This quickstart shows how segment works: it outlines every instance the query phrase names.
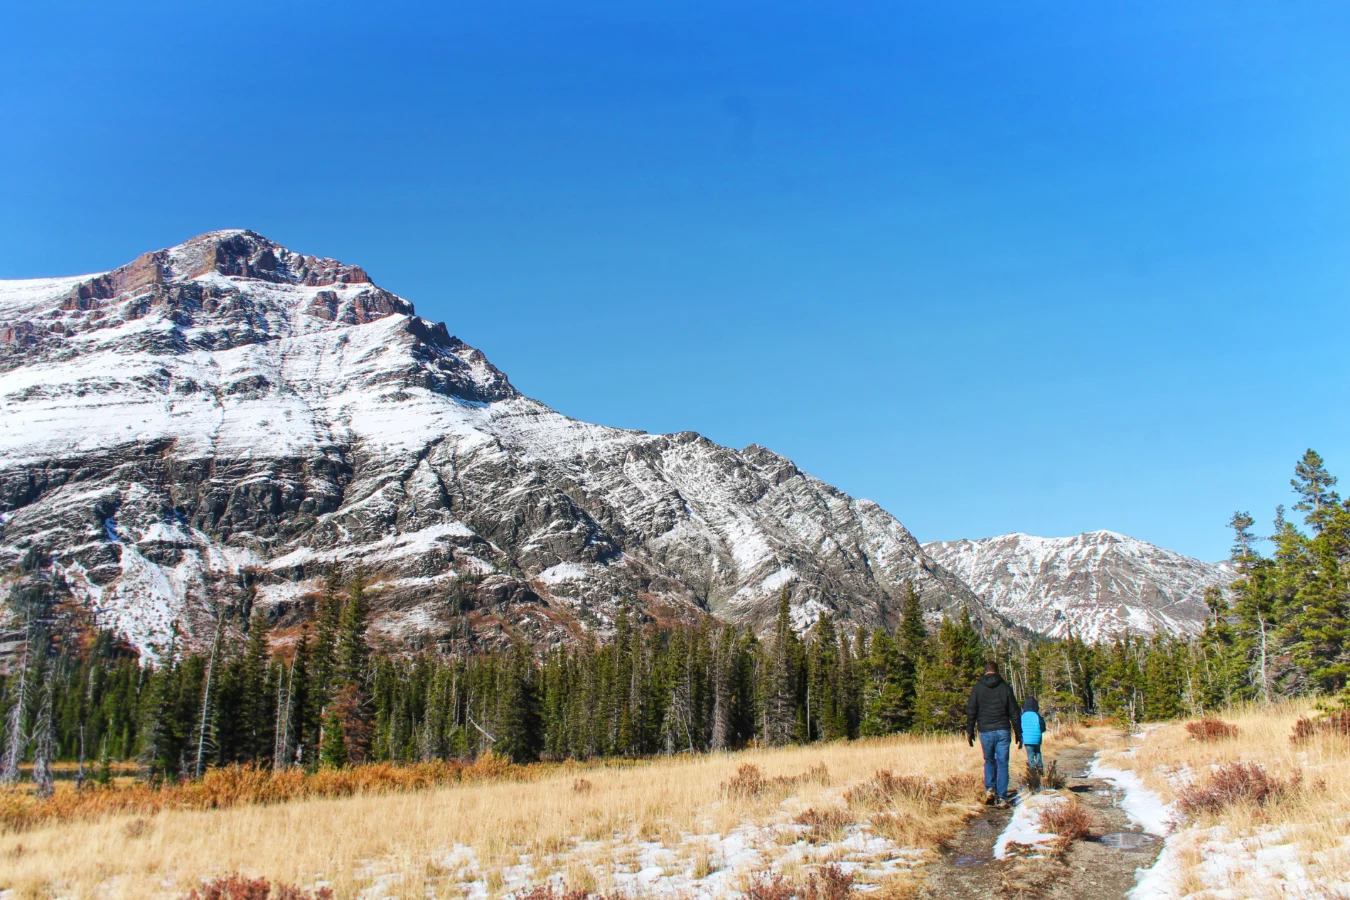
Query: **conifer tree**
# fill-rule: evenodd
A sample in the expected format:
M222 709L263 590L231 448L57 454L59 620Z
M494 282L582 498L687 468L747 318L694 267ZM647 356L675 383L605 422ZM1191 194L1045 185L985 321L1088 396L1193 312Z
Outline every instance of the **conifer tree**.
M1332 489L1338 480L1327 472L1322 457L1312 449L1308 449L1295 468L1295 477L1289 482L1301 499L1294 508L1306 513L1308 523L1315 533L1320 532L1324 526L1326 514L1339 503L1339 497Z
M333 709L326 717L324 722L322 743L319 756L319 761L322 766L333 768L341 768L347 765L348 759L342 714L337 709Z
M786 587L781 591L779 609L770 658L765 662L764 719L765 740L771 747L794 742L798 737L798 687L800 644L792 627L789 595Z
M518 642L514 647L508 664L503 671L499 726L493 750L506 756L516 762L525 762L537 759L542 737L538 695L534 667L527 648Z

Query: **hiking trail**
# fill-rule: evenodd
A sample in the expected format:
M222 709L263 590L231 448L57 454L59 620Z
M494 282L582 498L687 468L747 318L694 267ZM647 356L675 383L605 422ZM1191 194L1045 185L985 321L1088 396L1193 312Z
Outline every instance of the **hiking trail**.
M993 847L1012 817L1012 809L984 808L931 867L919 896L925 900L971 900L978 897L1035 897L1050 900L1114 900L1125 897L1136 884L1135 870L1152 866L1162 848L1163 841L1132 825L1119 805L1123 795L1107 782L1088 775L1096 751L1089 744L1059 751L1055 759L1067 791L1076 795L1092 816L1090 837L1072 842L1062 854L1045 849L1039 858L993 859Z

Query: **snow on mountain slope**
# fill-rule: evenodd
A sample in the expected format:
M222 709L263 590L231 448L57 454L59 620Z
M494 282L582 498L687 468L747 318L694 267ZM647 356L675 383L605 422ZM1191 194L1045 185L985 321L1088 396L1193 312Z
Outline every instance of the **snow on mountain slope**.
M938 564L955 573L995 609L1016 622L1050 637L1064 637L1071 631L1086 640L1104 639L1126 631L1137 634L1200 632L1207 612L1202 595L1211 586L1227 587L1234 575L1226 565L1202 562L1114 532L1096 531L1065 538L1044 538L1018 533L984 539L924 543L923 548Z
M731 451L693 433L654 435L577 422L521 395L486 358L351 265L291 252L250 231L212 232L106 273L75 278L0 283L0 567L11 570L31 547L99 619L153 652L174 640L199 641L219 603L237 611L255 603L277 618L295 620L329 566L363 564L371 580L379 630L402 645L464 647L522 636L549 642L607 628L620 604L633 603L652 618L682 620L710 613L761 627L773 617L779 592L788 587L799 624L807 626L824 611L868 627L895 621L903 583L914 582L931 612L964 607L987 630L1007 629L960 580L928 558L904 526L872 502L850 498L760 446Z

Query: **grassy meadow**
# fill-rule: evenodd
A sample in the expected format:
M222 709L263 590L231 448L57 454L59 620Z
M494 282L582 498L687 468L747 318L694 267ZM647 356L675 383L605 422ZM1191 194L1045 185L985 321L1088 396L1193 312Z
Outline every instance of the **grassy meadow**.
M546 882L571 890L630 895L716 896L744 886L751 874L769 867L798 880L828 863L847 863L858 884L870 884L881 898L911 896L935 850L977 809L982 792L979 753L959 738L904 737L652 760L623 764L511 766L400 783L394 776L361 780L358 769L327 776L352 780L335 796L292 784L284 790L261 784L262 773L219 773L219 797L212 798L201 784L160 791L120 788L94 802L61 797L48 803L67 803L61 816L18 815L0 838L0 885L18 897L129 898L181 896L204 879L236 872L303 887L330 886L336 897L498 897ZM10 796L11 808L37 800Z
M1350 735L1324 728L1296 741L1292 739L1299 722L1320 717L1310 701L1231 709L1206 720L1148 726L1144 733L1114 741L1100 754L1105 765L1135 771L1146 787L1171 806L1175 829L1161 866L1167 876L1162 882L1178 895L1198 898L1315 896L1350 897L1350 747Z

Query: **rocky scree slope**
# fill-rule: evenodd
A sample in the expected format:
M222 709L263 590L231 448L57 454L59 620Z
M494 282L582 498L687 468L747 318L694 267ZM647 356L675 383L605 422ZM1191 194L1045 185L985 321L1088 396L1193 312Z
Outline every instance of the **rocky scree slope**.
M1235 575L1227 564L1206 563L1112 531L1096 531L1065 538L1046 538L1017 533L984 539L924 543L922 548L942 567L957 574L991 606L1006 616L1042 634L1053 637L1065 637L1071 632L1087 640L1105 639L1127 631L1138 636L1157 633L1196 634L1202 631L1207 612L1203 597L1209 586L1227 587Z
M622 604L658 621L690 621L708 613L761 628L772 621L782 588L790 590L795 624L804 629L825 612L858 626L894 623L905 582L915 583L932 615L966 609L981 628L1003 633L1009 627L952 574L932 560L897 520L870 501L850 498L760 446L731 451L693 433L654 435L578 422L520 394L482 354L415 313L411 303L377 286L358 267L292 252L252 232L220 230L99 275L0 283L0 571L38 556L46 576L98 619L152 654L177 641L200 644L220 608L237 617L256 606L283 623L299 621L329 568L361 562L369 578L376 632L400 646L460 649L523 637L546 644L607 631Z

